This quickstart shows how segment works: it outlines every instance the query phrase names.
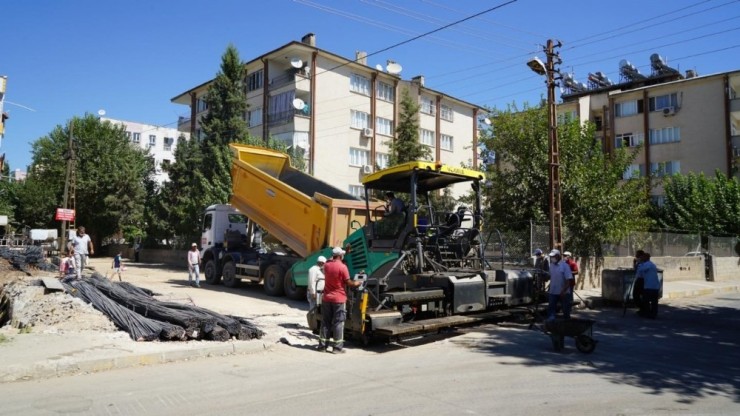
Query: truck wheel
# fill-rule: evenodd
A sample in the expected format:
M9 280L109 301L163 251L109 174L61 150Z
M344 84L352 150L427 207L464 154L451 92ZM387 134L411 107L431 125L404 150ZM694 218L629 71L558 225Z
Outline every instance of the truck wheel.
M220 283L221 279L215 260L208 260L205 265L204 271L205 279L208 284L216 285Z
M282 296L284 293L284 280L285 270L280 265L274 264L267 267L264 276L264 289L267 294L271 296Z
M224 286L231 288L237 287L240 281L240 280L236 278L236 270L233 261L229 261L224 264L222 273Z
M293 280L292 276L292 272L290 270L285 273L284 278L284 288L285 294L289 299L296 300L301 300L306 299L306 288L297 286Z

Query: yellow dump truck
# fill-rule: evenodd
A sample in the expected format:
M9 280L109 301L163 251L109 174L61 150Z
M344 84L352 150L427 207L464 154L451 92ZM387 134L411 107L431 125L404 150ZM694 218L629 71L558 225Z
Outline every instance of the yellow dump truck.
M353 230L360 229L366 222L366 203L291 166L288 156L277 151L240 144L232 144L233 159L232 170L232 196L229 205L214 205L206 209L203 222L202 245L202 268L208 283L217 284L222 281L225 286L234 287L242 280L263 282L266 293L275 296L285 295L295 299L305 298L305 279L294 280L289 271L294 263L324 248L341 244Z

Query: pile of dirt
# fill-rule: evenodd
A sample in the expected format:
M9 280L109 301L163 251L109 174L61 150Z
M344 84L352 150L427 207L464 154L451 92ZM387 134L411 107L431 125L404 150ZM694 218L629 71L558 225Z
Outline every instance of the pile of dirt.
M0 257L0 324L25 331L40 332L74 332L91 330L102 332L110 332L117 331L114 324L102 313L80 299L69 295L63 292L49 292L43 285L40 279L44 277L56 277L53 273L36 269L21 271L8 259Z

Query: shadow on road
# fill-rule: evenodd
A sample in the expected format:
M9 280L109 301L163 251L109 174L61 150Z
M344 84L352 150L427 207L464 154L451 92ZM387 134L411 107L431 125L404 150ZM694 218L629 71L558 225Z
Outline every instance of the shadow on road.
M680 403L690 403L701 398L723 396L740 403L740 310L733 308L702 305L674 307L661 305L660 316L655 320L641 319L630 309L623 318L621 308L607 308L602 310L580 311L574 315L596 320L593 337L599 342L593 354L583 354L577 351L574 340L567 337L564 352L554 352L550 337L526 324L507 324L474 328L466 332L482 332L488 336L481 338L464 338L450 341L463 346L480 350L491 355L518 357L524 360L523 364L532 366L549 365L564 373L593 373L619 384L627 384L647 389L652 394L674 393L682 397Z

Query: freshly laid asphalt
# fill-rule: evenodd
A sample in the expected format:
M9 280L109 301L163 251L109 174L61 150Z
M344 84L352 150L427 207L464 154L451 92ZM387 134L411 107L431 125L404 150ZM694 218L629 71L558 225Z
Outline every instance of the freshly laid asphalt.
M219 342L209 341L166 342L135 342L125 332L88 332L61 333L49 332L11 335L5 342L0 343L0 383L47 378L147 365L225 355L244 354L267 354L281 342L280 334L269 334L260 340ZM740 292L740 279L715 282L705 281L665 281L662 303L673 299L697 297L714 294ZM600 289L578 290L577 295L590 306L597 308L613 307L602 301Z

